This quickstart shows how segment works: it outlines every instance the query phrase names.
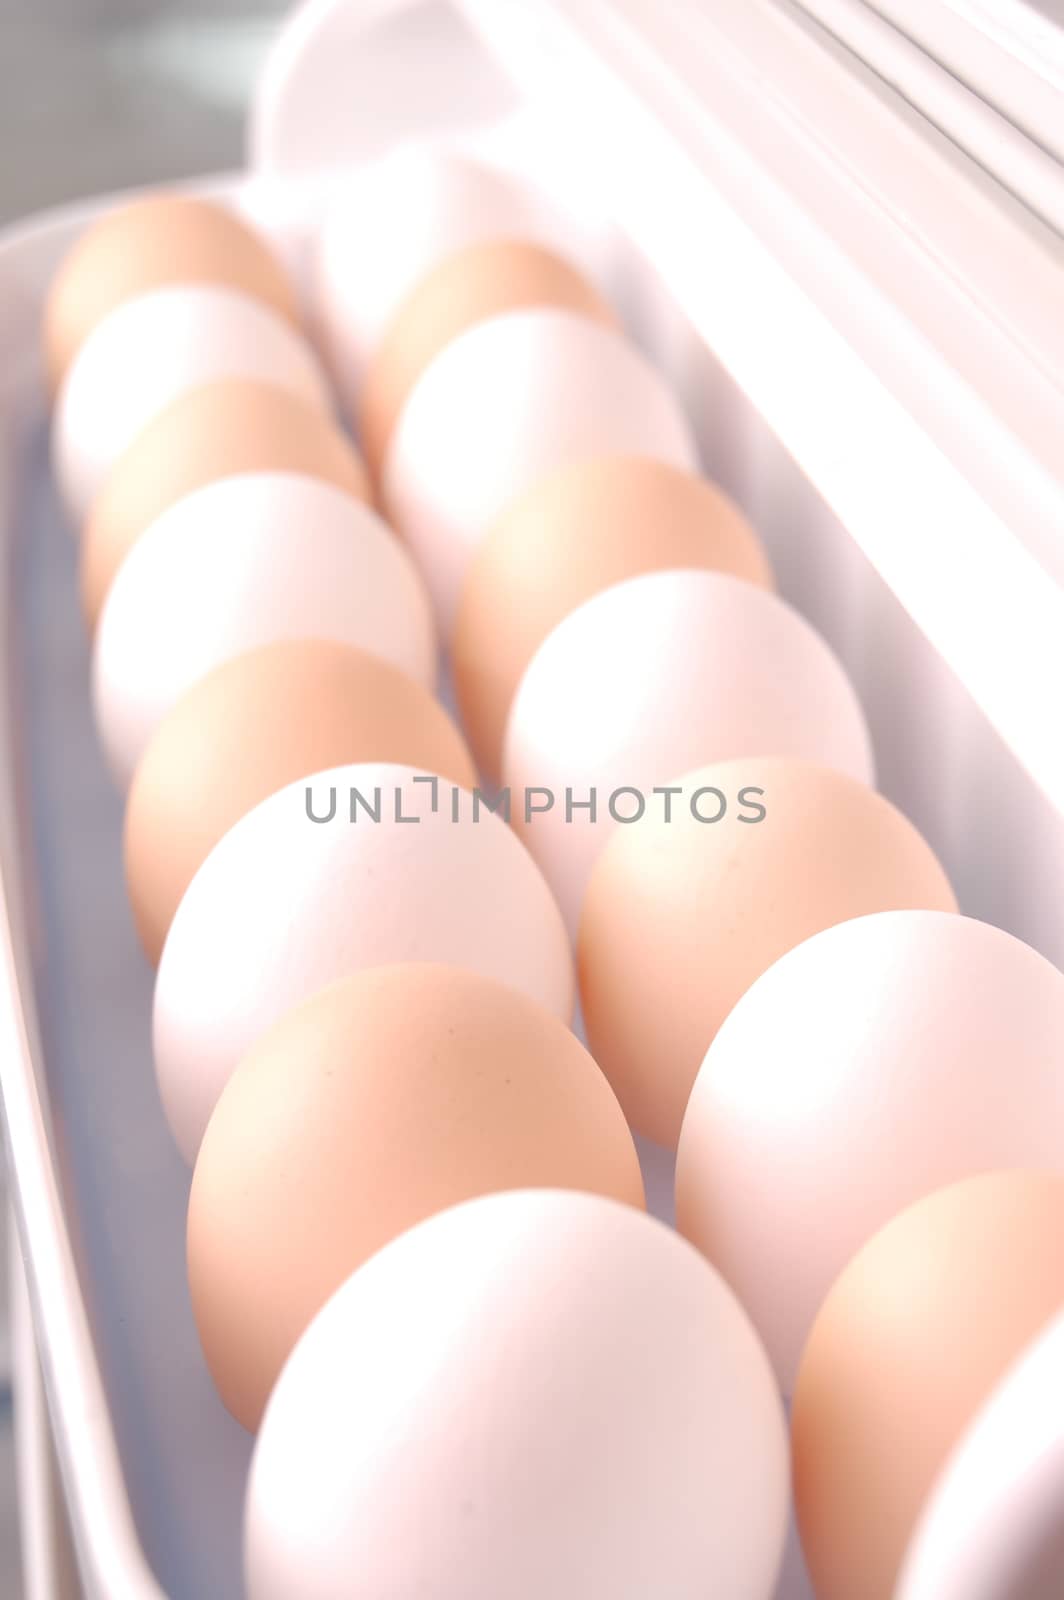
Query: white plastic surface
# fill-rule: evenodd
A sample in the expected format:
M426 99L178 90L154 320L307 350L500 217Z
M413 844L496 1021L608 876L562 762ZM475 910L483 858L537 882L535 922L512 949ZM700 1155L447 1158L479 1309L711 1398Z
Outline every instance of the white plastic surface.
M1060 160L1064 157L1064 122L1060 113L1064 97L1064 9L1058 0L876 0L875 11L918 45L944 69L940 76L960 81L1029 137L1033 144ZM820 0L802 0L812 10Z
M1058 232L1064 224L1064 167L1060 163L1064 117L1064 33L1047 26L1014 0L994 0L993 8L978 0L881 0L872 8L862 0L799 0L801 6L923 111L948 136L962 146Z
M1026 419L1055 420L1014 377L1013 345L977 340L984 322L944 275L926 295L912 236L852 182L810 197L823 150L765 87L789 63L808 83L809 110L830 104L819 58L784 48L764 9L740 0L698 11L700 32L678 56L687 76L656 74L652 37L679 13L658 4L468 4L546 101L504 124L515 91L444 6L315 2L300 15L274 61L255 122L254 152L274 171L316 176L321 153L363 158L396 136L481 124L469 145L563 196L585 225L580 244L640 342L669 375L696 425L703 462L764 533L784 593L822 630L853 676L871 722L881 787L928 834L969 913L997 922L1064 962L1064 754L1058 710L1064 663L1060 492L1037 450L1020 447ZM93 731L73 550L49 477L35 330L47 278L88 207L0 239L0 849L8 921L0 929L0 1069L16 1205L45 1380L83 1580L91 1600L238 1600L240 1508L250 1443L215 1399L195 1340L184 1279L182 1231L187 1177L164 1123L148 1059L150 974L138 951L120 879L120 809ZM1011 1510L1011 1462L987 1456L979 1520L1000 1553L977 1600L1016 1600L994 1575L1019 1570L1064 1504L1064 1465L1048 1447L1025 1458L1024 1518ZM239 191L240 204L281 226L313 209L313 182L295 190L260 180ZM747 55L720 45L721 29L748 15L761 34L760 82ZM940 211L952 213L970 196L962 173L936 168ZM942 1550L965 1548L968 1498L941 1514ZM876 171L901 180L921 149L913 129ZM655 1209L669 1212L669 1164L644 1151ZM854 85L849 124L885 114L874 96ZM631 51L615 37L641 8L648 33ZM780 1595L795 1600L807 1594L794 1550ZM363 49L362 24L384 16L385 31ZM935 1600L973 1600L959 1578ZM299 258L299 229L281 240ZM605 220L613 210L636 242Z
M59 1482L19 1242L13 1219L9 1219L9 1261L8 1282L13 1389L20 1546L17 1565L21 1568L22 1600L78 1600L80 1590L62 1489ZM8 1571L17 1564L12 1556L8 1561Z

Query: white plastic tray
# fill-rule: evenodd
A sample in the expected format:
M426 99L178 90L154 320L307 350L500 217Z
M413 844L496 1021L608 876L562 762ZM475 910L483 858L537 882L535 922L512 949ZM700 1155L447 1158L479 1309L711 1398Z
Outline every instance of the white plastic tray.
M618 6L628 30L602 29L602 5L470 2L464 9L491 38L491 50L456 22L449 6L313 2L298 17L275 55L253 123L257 176L230 187L299 261L301 234L330 178L323 155L350 162L407 133L460 131L465 144L536 178L582 220L572 242L681 393L698 432L706 468L740 501L767 539L784 590L824 632L849 667L872 722L882 787L923 829L951 871L965 910L1009 928L1064 963L1064 753L1057 705L1062 646L1060 591L1043 558L1049 484L1029 525L1007 523L961 466L948 416L916 420L906 398L905 348L887 360L829 309L847 268L853 290L872 293L857 260L824 252L821 280L809 273L810 232L795 233L792 250L758 209L758 183L732 188L730 146L685 127L680 93L642 79L667 7L649 6L646 54L629 53L634 0ZM0 927L0 1066L17 1218L44 1379L83 1583L92 1598L237 1600L240 1516L249 1441L216 1400L198 1350L184 1281L183 1219L188 1180L160 1116L149 1055L150 974L136 946L120 879L118 802L105 773L90 720L86 645L75 596L75 552L49 482L36 336L41 297L53 266L87 213L65 213L0 240L0 610L5 651L0 679L0 853L8 921ZM1012 1556L982 1561L979 1596L960 1574L974 1543L969 1498L948 1496L927 1544L938 1571L933 1592L915 1572L913 1600L1018 1600L1000 1576L1043 1540L1054 1507L1064 1504L1064 1464L1043 1443L1027 1463L1029 1515L1020 1518L985 1472L978 1537ZM509 56L533 95L523 106L493 55ZM807 1592L793 1558L780 1594L796 1600ZM668 1173L657 1160L650 1186L666 1205ZM927 351L926 378L946 372L944 355ZM1041 1369L1064 1373L1059 1339ZM1023 442L1016 414L1006 419L1010 449ZM733 144L742 114L728 107Z

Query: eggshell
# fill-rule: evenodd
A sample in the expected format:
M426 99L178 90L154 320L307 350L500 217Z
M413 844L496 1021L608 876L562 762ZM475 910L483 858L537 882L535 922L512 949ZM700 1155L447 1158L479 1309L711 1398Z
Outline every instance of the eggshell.
M696 467L696 449L687 420L660 374L621 334L572 311L539 308L511 312L480 322L450 342L427 367L410 394L391 439L382 470L382 500L418 558L442 623L449 630L470 558L505 508L548 472L580 460L611 454L641 454L689 469Z
M787 1515L788 1472L781 1410L762 1352L726 1286L674 1233L639 1211L602 1197L553 1191L518 1191L471 1200L418 1225L384 1248L338 1291L302 1336L270 1399L252 1461L244 1528L248 1600L347 1600L351 1594L431 1595L434 1600L567 1600L771 1600Z
M619 817L637 816L640 798L651 816L665 804L652 790L709 761L768 755L813 760L870 783L874 763L862 710L844 671L820 635L783 600L738 578L704 570L666 570L630 578L590 598L557 625L540 646L519 684L510 713L504 745L503 779L512 792L512 819L552 887L574 933L591 866ZM618 799L611 814L610 799L620 787L638 791ZM581 806L595 789L596 818ZM548 810L545 797L527 793L542 788L554 799Z
M219 480L189 494L161 514L130 550L108 593L96 633L93 661L93 698L97 723L116 781L126 786L155 728L181 695L216 666L250 649L285 638L315 637L349 644L385 659L428 687L436 676L436 643L430 608L412 561L374 511L329 483L299 474L255 473Z
M212 286L182 285L156 289L120 304L93 328L70 366L58 394L52 430L52 461L72 525L78 529L112 468L143 428L185 391L224 378L238 377L281 385L327 415L329 403L325 383L309 347L277 313L241 292Z
M498 170L447 151L413 144L400 148L345 180L335 193L313 247L311 266L311 291L316 320L332 373L349 408L353 411L368 362L402 304L421 279L448 256L475 243L493 239L528 238L548 242L552 232L541 200L532 190Z
M81 590L86 617L93 626L115 573L134 542L157 517L185 495L215 480L253 471L295 472L319 478L363 500L370 498L366 471L350 443L323 413L281 386L243 379L227 379L185 391L144 428L108 474L87 518L81 546Z
M217 1102L197 1157L188 1216L188 1265L193 1307L206 1359L226 1406L244 1426L254 1431L283 1363L315 1313L358 1265L406 1228L461 1200L503 1189L546 1187L601 1193L636 1206L644 1205L638 1156L617 1101L594 1061L564 1023L519 992L462 969L431 964L371 968L321 992L278 1022L243 1058Z
M378 473L396 422L409 395L423 371L448 343L468 328L492 316L522 308L551 306L582 314L608 327L617 327L614 314L583 275L563 257L539 245L514 239L475 244L448 257L419 282L399 307L370 360L358 408L360 441L373 471Z
M730 1010L759 975L787 950L825 927L869 912L912 907L956 911L955 897L938 859L913 825L882 796L848 776L815 764L774 758L748 757L704 767L682 779L683 794L674 797L668 822L659 809L614 833L593 867L579 928L578 965L582 1011L590 1046L617 1093L633 1128L662 1144L675 1148L687 1102L707 1049Z
M155 991L153 1033L156 1070L167 1118L186 1159L193 1161L213 1106L241 1055L285 1012L333 982L367 967L423 960L461 966L517 988L568 1022L575 996L571 956L558 910L531 858L502 819L476 803L476 796L406 766L376 763L341 766L289 785L263 801L230 829L200 867L178 908L163 950Z
M773 587L770 565L756 534L733 503L717 487L691 473L659 461L633 456L611 456L564 467L540 480L507 507L473 555L463 585L454 628L452 662L460 714L483 773L498 778L506 718L520 678L540 643L568 613L602 589L643 572L671 568L705 568L730 573L763 587Z
M127 803L124 837L126 879L138 932L149 959L157 964L166 934L183 893L210 850L237 820L265 797L298 778L347 762L384 761L420 766L468 788L477 782L473 761L455 725L426 689L390 664L347 645L318 640L284 640L238 655L199 680L176 704L158 726L136 770Z
M1051 1600L1064 1593L1064 1529L1059 1512L1064 1498L1064 1439L1058 1409L1046 1405L1046 1395L1060 1392L1064 1376L1064 1308L1010 1367L969 1424L937 1477L907 1548L895 1600Z
M856 1250L896 1212L933 1189L995 1166L1064 1167L1064 1097L1060 1088L1064 1053L1064 977L1042 956L999 928L938 910L877 912L820 932L788 952L756 980L723 1023L695 1082L679 1141L676 1182L677 1225L723 1271L758 1326L785 1389L792 1387L802 1346L829 1286Z
M53 394L74 357L94 328L114 309L138 295L164 285L198 283L224 286L251 296L295 325L298 321L295 294L283 268L266 241L222 204L190 195L151 194L109 211L84 232L64 259L50 287L45 307L43 336L47 371Z
M821 1308L802 1359L792 1414L796 1498L802 1541L819 1600L891 1600L908 1542L924 1503L953 1447L1013 1361L1064 1304L1064 1177L1035 1172L1004 1172L977 1176L926 1197L884 1226L846 1268Z

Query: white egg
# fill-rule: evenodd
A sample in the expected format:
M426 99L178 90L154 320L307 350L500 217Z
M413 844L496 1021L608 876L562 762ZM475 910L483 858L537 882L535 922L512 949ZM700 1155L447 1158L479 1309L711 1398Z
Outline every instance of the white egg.
M873 760L867 727L857 697L843 669L821 636L785 601L740 579L704 570L666 570L637 576L604 590L577 608L547 636L526 670L511 706L504 745L503 782L510 788L513 820L557 896L570 927L575 930L591 866L613 827L640 814L662 815L666 799L654 790L705 764L745 756L787 756L819 762L868 783L873 778ZM594 791L595 815L586 806Z
M698 460L687 419L658 370L617 331L571 311L538 308L505 313L475 325L449 343L423 372L401 412L382 469L382 498L422 566L442 627L449 630L470 556L506 506L549 471L576 461L613 454L636 454L691 469Z
M325 411L329 404L326 384L308 344L276 312L240 292L211 285L182 285L159 288L126 301L105 316L85 339L67 372L57 398L52 437L53 462L63 498L75 528L79 528L107 473L144 426L182 392L219 378L247 378L277 384Z
M641 1211L590 1194L525 1190L475 1199L422 1222L373 1256L326 1304L290 1356L267 1407L252 1462L245 1519L245 1563L249 1600L318 1600L421 1595L450 1600L771 1600L787 1522L788 1460L782 1408L763 1351L729 1289L683 1240Z
M541 200L534 192L495 169L449 152L408 144L346 180L334 196L314 246L311 272L314 313L328 362L348 409L354 412L357 393L368 360L406 296L431 269L461 248L494 238L526 238L548 243L553 230Z
M759 1328L784 1388L791 1389L805 1339L829 1288L859 1248L898 1212L937 1188L988 1169L1064 1168L1064 976L1041 955L1001 929L949 912L885 911L838 924L793 948L759 977L728 1016L705 1057L686 1112L677 1155L677 1223L727 1278Z
M970 1422L938 1476L913 1533L897 1585L896 1600L1055 1600L1064 1593L1064 1437L1058 1407L1046 1401L1064 1388L1064 1311L1060 1312L1014 1362Z
M214 1105L243 1052L281 1015L325 986L364 967L425 960L462 966L516 987L568 1022L574 1005L572 957L559 912L532 859L502 819L477 803L477 796L404 766L378 763L343 766L290 784L247 813L217 844L198 871L177 910L162 952L156 985L153 1022L155 1064L164 1108L178 1144L191 1163Z
M303 474L261 472L217 480L185 496L161 514L134 545L120 567L101 612L94 645L93 695L96 720L111 767L120 786L126 786L153 731L184 691L218 665L245 651L283 639L310 637L350 644L383 658L431 689L438 669L435 629L425 589L409 556L375 512L337 487Z

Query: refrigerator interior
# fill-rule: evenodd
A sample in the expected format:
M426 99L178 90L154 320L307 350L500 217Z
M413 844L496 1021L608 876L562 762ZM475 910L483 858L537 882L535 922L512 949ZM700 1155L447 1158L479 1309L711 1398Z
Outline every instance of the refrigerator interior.
M121 804L103 765L89 709L88 647L76 598L76 552L50 480L44 395L36 352L36 324L49 273L91 206L0 242L0 604L5 645L0 718L7 748L1 810L4 878L26 1013L26 1081L9 1062L5 1098L41 1115L37 1153L14 1147L22 1240L31 1258L30 1293L43 1339L45 1376L87 1592L191 1600L240 1594L240 1516L250 1439L225 1412L209 1381L193 1328L184 1271L184 1213L189 1179L161 1116L149 1056L150 973L136 942L121 880ZM359 80L376 86L362 117L368 154L409 125L411 102L418 101L422 125L536 181L571 219L571 245L618 307L629 331L670 377L696 429L704 467L741 505L766 540L783 593L823 632L850 671L872 726L880 786L922 829L952 876L964 912L1002 925L1064 964L1064 822L1052 801L921 628L719 355L638 240L611 219L595 160L581 161L563 124L534 103L526 107L477 37L438 6L416 6L363 51ZM299 262L317 195L252 179L224 184ZM780 389L802 381L815 391L820 373L795 374L794 351L774 351ZM808 1589L793 1550L779 1600L802 1600ZM646 1151L651 1184L667 1208L668 1163ZM54 1177L65 1241L40 1203ZM957 568L953 604L965 606L969 574ZM984 617L986 650L995 650L995 617ZM457 100L473 125L451 126ZM423 87L446 81L438 106Z

